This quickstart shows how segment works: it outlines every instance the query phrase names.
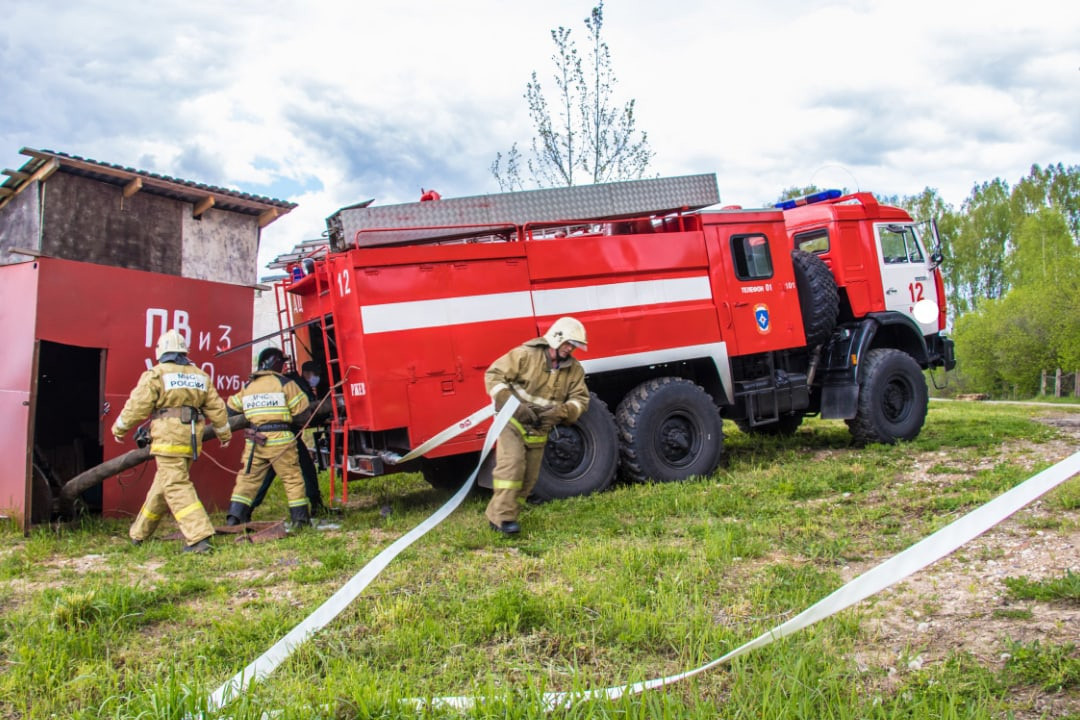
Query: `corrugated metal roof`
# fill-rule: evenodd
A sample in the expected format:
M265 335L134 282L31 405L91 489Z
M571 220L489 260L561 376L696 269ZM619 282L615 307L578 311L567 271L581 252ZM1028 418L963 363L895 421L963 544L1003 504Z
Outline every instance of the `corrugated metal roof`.
M56 171L69 173L122 187L130 187L132 192L145 192L199 205L212 198L212 208L261 217L259 226L264 226L296 207L294 203L158 174L50 150L40 150L24 147L19 152L31 158L17 171L3 170L8 177L0 185L0 208L11 197L19 192L28 184Z

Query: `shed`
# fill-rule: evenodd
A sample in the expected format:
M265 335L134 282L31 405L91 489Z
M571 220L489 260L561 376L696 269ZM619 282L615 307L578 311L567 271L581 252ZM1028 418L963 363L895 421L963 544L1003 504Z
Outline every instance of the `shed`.
M135 448L131 435L119 446L108 431L140 374L154 363L153 349L157 336L166 329L177 328L189 341L191 360L209 372L223 398L236 391L251 369L251 353L215 354L250 342L260 229L294 208L296 204L50 151L22 148L29 159L19 170L4 169L7 178L0 186L0 331L5 339L5 362L0 365L0 416L7 431L0 438L0 452L11 460L0 468L0 510L24 527L50 518L52 499L63 482L88 468ZM209 510L228 503L234 473L240 466L241 442L223 450L212 440L192 469L192 479ZM83 497L89 510L108 516L130 516L137 512L154 474L151 464L146 464L104 482L99 491Z

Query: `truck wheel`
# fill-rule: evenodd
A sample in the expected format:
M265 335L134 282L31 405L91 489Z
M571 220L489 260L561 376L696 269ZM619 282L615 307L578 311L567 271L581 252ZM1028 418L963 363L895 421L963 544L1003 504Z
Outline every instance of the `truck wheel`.
M918 436L925 421L928 403L928 388L919 366L913 358L900 350L886 348L867 351L863 364L856 416L846 421L854 438L861 444L874 443L894 444L901 440L911 440Z
M422 458L420 468L424 479L434 488L442 490L458 490L475 468L479 459L480 452L471 452L458 455L454 455L435 458Z
M638 482L645 481L668 482L711 473L720 462L723 442L722 421L714 403L701 387L683 378L665 377L645 382L627 394L619 406L617 414L623 472L628 480Z
M835 279L824 261L817 255L800 250L793 250L791 254L794 270L799 302L801 308L807 345L811 348L827 341L836 325L839 309L839 295Z
M781 414L776 422L751 427L745 419L735 419L736 424L742 432L749 434L756 434L774 436L789 436L794 434L802 423L804 416L801 412Z
M615 477L618 465L618 442L615 421L606 404L592 393L588 410L572 425L559 425L552 431L546 446L539 477L530 499L540 501L559 499L588 494L606 489Z

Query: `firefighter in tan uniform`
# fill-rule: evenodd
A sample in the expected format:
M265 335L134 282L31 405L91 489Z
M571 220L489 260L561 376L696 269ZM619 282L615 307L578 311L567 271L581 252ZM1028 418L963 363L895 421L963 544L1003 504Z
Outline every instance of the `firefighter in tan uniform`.
M258 368L241 391L231 396L227 402L229 413L243 413L250 424L243 456L246 466L237 476L227 516L228 526L250 522L253 501L270 466L282 480L287 494L291 524L295 529L310 524L311 512L299 463L296 439L292 427L305 421L309 407L309 398L294 381L281 374L285 361L283 352L276 348L268 348L259 353Z
M120 443L128 431L148 417L152 418L150 428L150 454L155 457L157 469L153 482L138 516L128 532L134 544L140 544L154 533L165 511L171 512L185 539L184 551L205 552L211 549L208 538L214 534L214 529L189 477L190 466L201 450L205 414L223 448L231 438L225 405L206 373L192 364L187 355L187 343L175 329L161 334L156 346L157 365L143 373L112 428L116 441Z
M493 473L493 494L485 512L491 527L505 534L513 534L521 531L518 521L519 501L526 499L537 482L548 434L556 424L576 422L588 408L589 398L583 366L571 355L576 348L587 349L585 326L572 316L556 320L544 336L528 341L497 359L485 372L486 390L499 410L513 394L521 403L513 417L499 435L496 448L496 463Z

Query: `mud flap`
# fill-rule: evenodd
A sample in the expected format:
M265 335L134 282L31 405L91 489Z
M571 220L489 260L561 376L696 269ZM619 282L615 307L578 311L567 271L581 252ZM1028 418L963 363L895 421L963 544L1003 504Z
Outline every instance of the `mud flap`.
M821 419L849 419L854 418L857 412L859 392L859 386L856 382L832 385L826 384L822 389L821 408L820 415Z

